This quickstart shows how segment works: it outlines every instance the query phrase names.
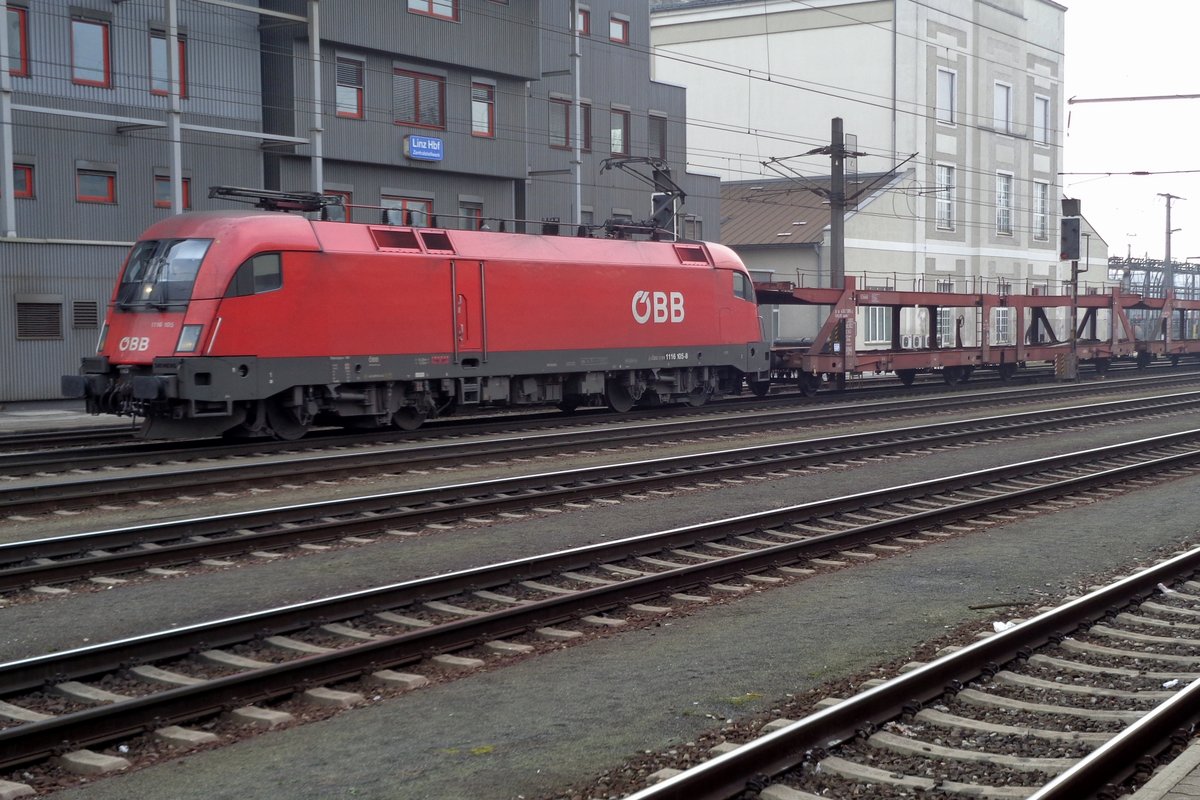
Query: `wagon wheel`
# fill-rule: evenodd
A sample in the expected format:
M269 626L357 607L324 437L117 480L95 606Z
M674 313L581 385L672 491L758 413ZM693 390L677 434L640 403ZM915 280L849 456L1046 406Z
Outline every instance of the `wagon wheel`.
M964 365L959 368L959 372L958 383L967 383L973 373L974 369L974 365Z
M1017 374L1017 365L1014 363L1003 363L998 366L998 375L1001 381L1009 381Z
M916 373L916 369L901 369L896 371L897 376L904 387L911 387L915 381Z
M759 380L747 379L748 386L754 396L760 398L764 398L769 394L770 388L770 380Z
M803 396L810 397L816 395L821 385L821 378L815 374L802 372L797 379L797 385L800 392Z
M626 413L633 408L635 401L628 387L617 380L609 378L606 382L605 395L608 405L615 411L619 413Z
M1137 368L1141 370L1145 369L1154 359L1154 354L1148 351L1139 351L1137 354Z
M960 378L961 372L960 367L954 366L947 366L942 368L942 375L944 383L948 385L955 385L961 382Z
M1109 358L1097 358L1093 360L1093 366L1097 375L1102 376L1106 375L1109 369L1111 362Z

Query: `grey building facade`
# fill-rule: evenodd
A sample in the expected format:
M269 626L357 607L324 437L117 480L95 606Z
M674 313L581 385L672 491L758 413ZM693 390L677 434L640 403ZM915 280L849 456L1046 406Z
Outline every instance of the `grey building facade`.
M229 202L206 197L213 184L341 194L353 222L378 222L386 208L410 212L413 223L451 227L514 225L513 219L602 222L612 217L649 218L652 187L619 170L600 170L603 160L614 155L659 158L687 194L680 234L717 238L719 182L685 171L685 90L649 80L649 10L638 0L507 0L268 0L214 4L198 0L0 0L8 31L0 80L0 111L13 121L0 145L5 166L0 194L0 360L5 366L0 402L57 397L60 375L76 371L80 357L94 352L105 308L126 249L147 226L177 210L231 209ZM575 109L590 109L590 134L575 165L575 126L558 127ZM178 81L171 86L171 42L177 42Z

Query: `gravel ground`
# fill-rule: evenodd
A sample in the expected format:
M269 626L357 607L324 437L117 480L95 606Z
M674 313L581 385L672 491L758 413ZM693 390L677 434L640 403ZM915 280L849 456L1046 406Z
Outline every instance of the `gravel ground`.
M786 699L868 671L875 665L907 661L916 646L976 619L981 623L1004 611L971 611L970 606L1003 603L1040 605L1048 597L1081 590L1096 575L1146 559L1152 551L1199 540L1193 506L1180 500L1200 490L1200 478L1190 478L1111 500L994 528L715 606L694 615L568 648L386 702L58 793L65 800L147 797L200 798L493 798L602 796L589 789L593 777L645 752L684 746L727 720L768 713ZM0 659L6 660L510 557L931 477L935 474L1102 444L1135 435L1192 428L1193 417L1172 418L1005 442L860 467L554 515L277 561L186 578L163 580L6 608L0 638ZM1018 604L1007 617L1028 613Z

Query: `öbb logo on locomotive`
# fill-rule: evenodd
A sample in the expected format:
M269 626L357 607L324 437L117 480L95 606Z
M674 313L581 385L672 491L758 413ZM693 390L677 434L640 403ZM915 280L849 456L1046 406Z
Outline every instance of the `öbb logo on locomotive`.
M118 345L119 351L138 352L150 350L150 341L149 337L126 336L121 338Z
M682 292L674 291L669 292L640 290L634 293L631 306L634 320L640 324L645 324L653 320L654 323L682 323L685 317L684 302L684 296Z

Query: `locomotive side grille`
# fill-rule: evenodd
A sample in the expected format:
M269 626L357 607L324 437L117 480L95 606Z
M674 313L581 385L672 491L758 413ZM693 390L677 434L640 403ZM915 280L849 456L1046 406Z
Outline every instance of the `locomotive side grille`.
M63 311L61 303L24 302L17 302L17 339L59 339L63 338L62 323Z
M99 327L99 304L94 301L75 301L72 306L72 326L76 329L93 329Z
M676 253L681 263L688 264L710 264L707 253L703 247L696 245L687 245L677 244L675 248Z

